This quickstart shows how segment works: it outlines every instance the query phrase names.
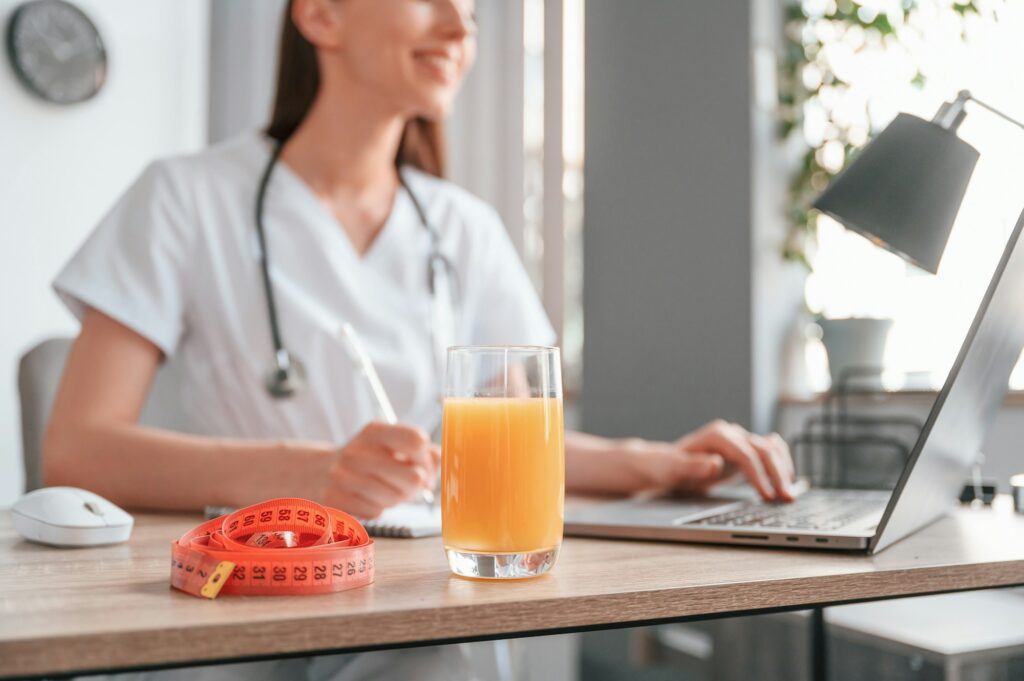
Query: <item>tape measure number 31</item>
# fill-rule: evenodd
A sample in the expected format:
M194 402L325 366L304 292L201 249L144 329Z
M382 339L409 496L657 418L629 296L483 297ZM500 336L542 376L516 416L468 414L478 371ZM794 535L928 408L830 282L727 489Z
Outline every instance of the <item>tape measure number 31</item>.
M353 517L341 511L299 498L283 498L262 502L206 522L172 542L171 586L190 594L211 599L219 594L258 595L298 595L336 592L370 584L374 577L374 545L365 528Z

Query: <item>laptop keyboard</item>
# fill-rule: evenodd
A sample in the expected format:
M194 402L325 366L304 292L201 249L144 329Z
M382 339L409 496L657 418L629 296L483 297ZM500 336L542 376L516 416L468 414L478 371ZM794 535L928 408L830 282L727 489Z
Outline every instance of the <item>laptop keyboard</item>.
M740 527L784 528L817 531L835 530L874 512L882 512L890 493L834 490L812 490L799 497L796 501L788 504L772 504L761 502L751 502L735 509L686 523L690 525Z

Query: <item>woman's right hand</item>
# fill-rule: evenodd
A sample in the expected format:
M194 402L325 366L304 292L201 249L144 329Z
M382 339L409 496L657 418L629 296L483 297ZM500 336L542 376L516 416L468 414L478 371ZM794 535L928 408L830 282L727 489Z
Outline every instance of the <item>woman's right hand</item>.
M377 517L388 507L411 499L422 490L432 488L440 461L440 450L421 429L405 425L374 422L367 425L351 440L338 450L331 466L323 503L338 508L359 518L370 519Z

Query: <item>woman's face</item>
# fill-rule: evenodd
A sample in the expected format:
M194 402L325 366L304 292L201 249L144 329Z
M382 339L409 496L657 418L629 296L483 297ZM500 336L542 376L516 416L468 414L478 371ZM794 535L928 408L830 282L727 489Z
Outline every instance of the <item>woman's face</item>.
M440 119L449 111L464 76L474 61L476 49L474 14L475 0L331 0L335 40L320 44L321 68L343 69L348 81L354 80L404 115Z

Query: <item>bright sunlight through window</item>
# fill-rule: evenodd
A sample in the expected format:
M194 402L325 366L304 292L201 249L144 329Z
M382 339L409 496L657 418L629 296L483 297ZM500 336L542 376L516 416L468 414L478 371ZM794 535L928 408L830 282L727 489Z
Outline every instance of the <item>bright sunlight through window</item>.
M819 219L818 242L805 292L808 309L829 318L886 317L894 320L884 360L887 368L901 373L924 372L933 387L941 387L1008 237L1024 205L1021 164L1024 153L1024 132L977 106L968 105L968 114L958 134L981 154L936 277L915 269L823 216ZM960 17L949 0L921 0L906 26L898 1L861 2L863 12L888 13L896 34L884 40L855 26L847 28L827 20L816 20L813 10L804 30L818 31L831 69L850 85L847 89L822 92L834 114L851 121L853 134L877 133L901 110L930 120L942 102L953 98L962 88L1018 119L1024 118L1024 88L1019 74L1024 73L1024 2L996 0L983 6L983 13ZM844 165L842 145L833 139L821 111L805 108L804 137L818 152L818 161L827 168ZM812 62L801 73L805 83L813 85L821 73ZM809 367L815 387L825 387L824 367ZM1024 389L1024 370L1019 364L1011 380L1011 388ZM918 68L924 77L923 85L911 83ZM804 2L804 9L827 2Z

